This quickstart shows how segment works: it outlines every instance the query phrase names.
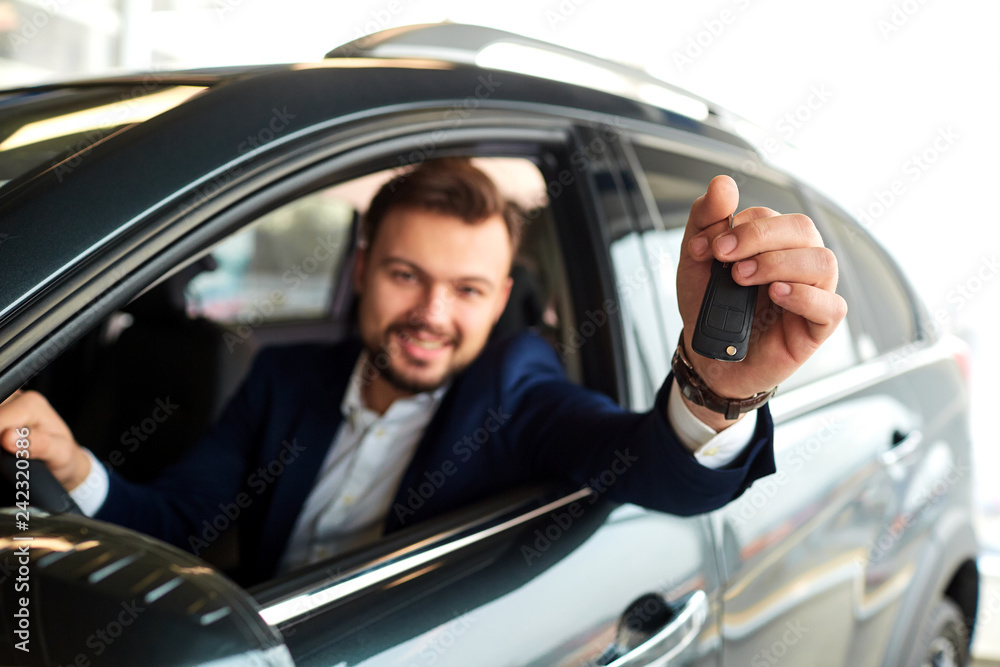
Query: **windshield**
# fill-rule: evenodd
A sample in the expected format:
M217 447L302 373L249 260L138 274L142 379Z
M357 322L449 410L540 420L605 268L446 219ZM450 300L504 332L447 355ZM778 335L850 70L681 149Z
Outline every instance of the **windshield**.
M0 191L6 190L8 183L20 177L53 167L69 170L76 164L72 157L115 134L177 106L206 88L200 86L168 85L150 79L139 83L17 91L0 97Z

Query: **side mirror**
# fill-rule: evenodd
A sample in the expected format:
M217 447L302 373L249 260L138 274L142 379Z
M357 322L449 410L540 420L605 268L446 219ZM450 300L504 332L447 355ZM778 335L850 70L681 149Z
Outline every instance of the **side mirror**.
M102 664L125 665L294 665L291 655L277 630L264 622L252 597L230 580L190 554L138 533L82 516L68 514L54 515L35 509L0 508L0 664L89 666Z

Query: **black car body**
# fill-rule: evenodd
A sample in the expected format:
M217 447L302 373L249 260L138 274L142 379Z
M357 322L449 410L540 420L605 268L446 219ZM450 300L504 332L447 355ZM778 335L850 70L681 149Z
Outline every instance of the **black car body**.
M319 63L121 77L0 92L0 397L26 385L42 390L101 459L137 480L152 477L212 418L260 346L305 340L336 340L351 331L349 269L358 209L353 198L368 176L437 156L464 155L515 168L514 184L527 172L538 203L521 266L543 295L536 305L510 314L503 326L538 328L551 338L572 377L639 411L650 407L681 330L673 284L680 237L690 204L717 173L730 173L741 187L741 203L809 214L841 261L841 287L851 311L835 336L773 399L778 470L728 506L705 516L681 518L604 500L597 489L528 488L388 537L376 545L241 591L219 574L234 562L224 535L239 520L221 521L201 564L91 519L35 514L28 532L17 530L14 509L3 517L4 584L0 646L5 664L176 664L232 658L304 665L911 665L934 656L967 656L977 599L976 543L971 520L968 406L960 345L938 332L896 267L862 227L817 191L765 162L761 151L735 131L733 119L711 105L617 66L603 64L637 90L680 101L673 109L623 94L482 66L433 49L450 37L542 49L515 36L462 26L442 26L368 38ZM117 622L119 595L150 595L141 582L157 567L182 580L192 603L136 617L114 642L90 639ZM34 535L28 604L12 592L21 537ZM15 612L26 605L33 615L33 655L18 651ZM190 409L178 419L153 411L164 397ZM336 237L316 220L315 211L336 213ZM280 246L288 225L301 225L298 245ZM169 593L145 605L168 605Z

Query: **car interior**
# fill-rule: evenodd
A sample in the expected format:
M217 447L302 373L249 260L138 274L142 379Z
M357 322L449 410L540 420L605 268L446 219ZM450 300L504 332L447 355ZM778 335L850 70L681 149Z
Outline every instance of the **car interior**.
M390 168L329 186L276 208L226 238L127 303L35 376L26 387L42 392L69 425L76 439L127 479L147 482L186 452L217 417L262 347L302 342L334 342L352 334L355 300L350 278L358 232L368 202L380 186L400 170ZM552 212L547 205L544 179L537 166L528 159L494 157L473 159L527 214L523 238L511 272L514 282L510 300L491 336L498 337L531 328L556 347L572 381L582 382L578 349L557 343L569 341L574 321L567 272ZM235 530L200 555L226 572L237 563Z

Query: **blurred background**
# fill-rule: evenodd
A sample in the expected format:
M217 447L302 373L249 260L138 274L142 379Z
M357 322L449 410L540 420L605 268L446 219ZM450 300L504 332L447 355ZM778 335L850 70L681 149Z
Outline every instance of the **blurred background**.
M320 59L331 47L389 27L446 20L496 27L634 65L720 104L756 125L760 134L784 142L766 158L794 169L836 199L889 248L922 293L937 328L954 332L969 342L972 354L973 430L976 445L977 499L983 553L981 565L988 582L981 595L983 605L994 604L976 638L979 659L1000 659L1000 598L1000 486L991 479L1000 466L996 434L988 416L1000 365L988 332L1000 324L1000 236L991 180L1000 176L993 162L1000 146L996 109L1000 98L1000 48L994 34L1000 19L1000 3L975 0L846 0L836 3L807 3L790 0L711 0L701 3L631 0L507 0L497 3L438 0L355 0L349 3L249 0L0 0L0 86L26 85L87 74Z

